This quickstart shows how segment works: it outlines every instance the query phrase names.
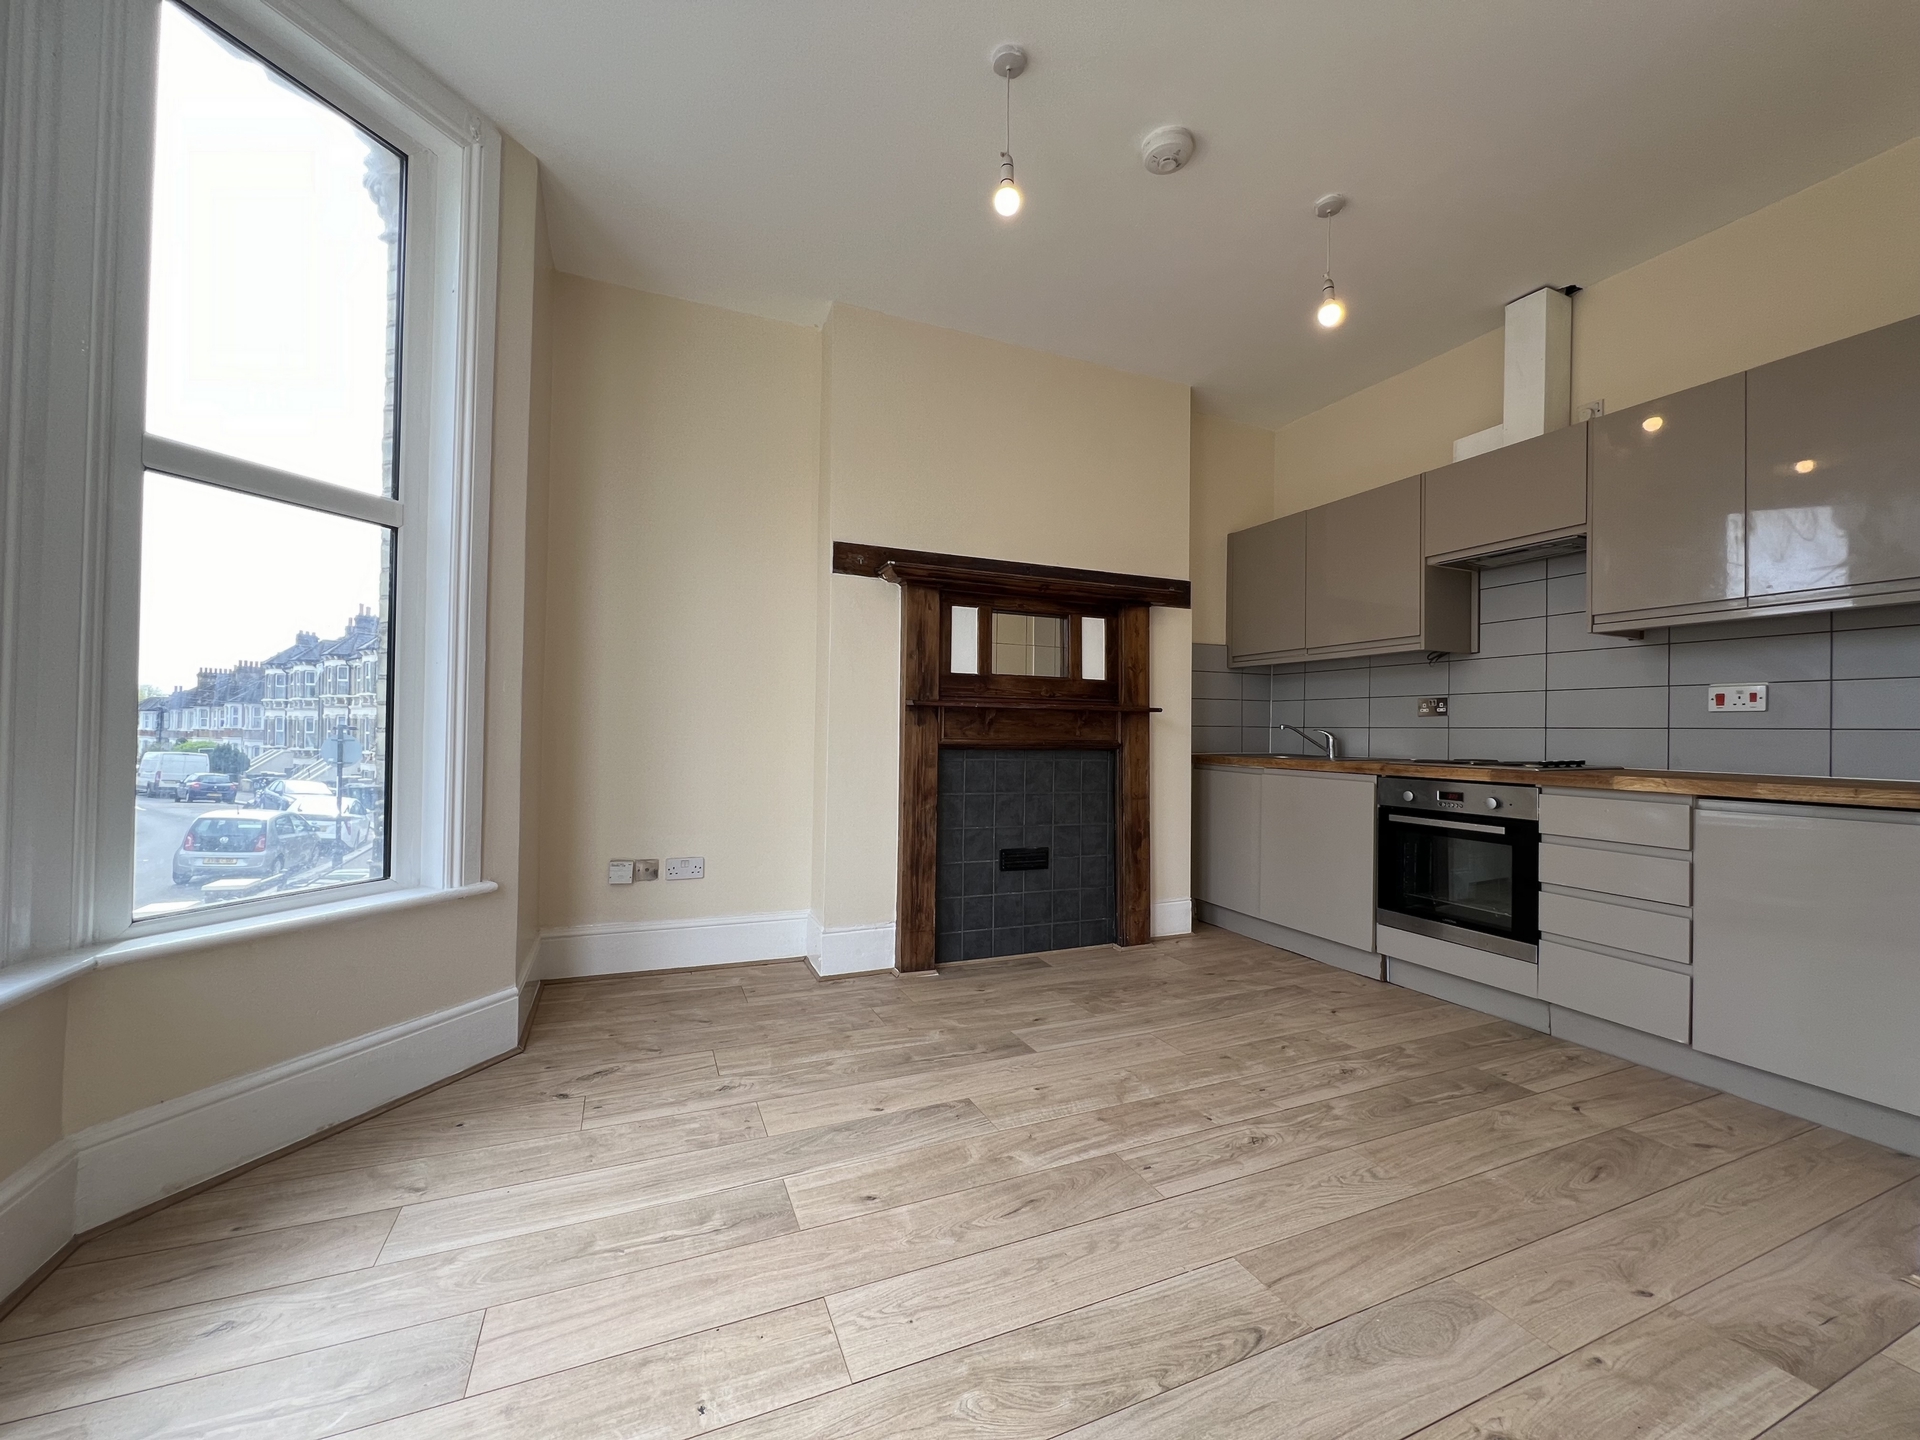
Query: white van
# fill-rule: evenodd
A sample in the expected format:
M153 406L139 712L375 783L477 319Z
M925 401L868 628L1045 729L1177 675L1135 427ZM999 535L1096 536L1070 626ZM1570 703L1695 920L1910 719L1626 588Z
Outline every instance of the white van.
M151 751L141 757L138 771L137 790L149 796L174 793L175 783L209 770L208 756L205 752Z

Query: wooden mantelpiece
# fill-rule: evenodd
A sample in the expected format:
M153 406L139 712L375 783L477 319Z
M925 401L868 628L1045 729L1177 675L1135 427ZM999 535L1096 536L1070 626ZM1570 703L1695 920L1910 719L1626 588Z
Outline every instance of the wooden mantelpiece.
M1115 864L1117 939L1123 945L1144 944L1150 937L1150 793L1148 615L1151 605L1187 606L1191 587L1183 580L1038 566L835 542L834 571L886 579L902 587L901 772L896 968L902 972L931 970L935 963L940 748L944 745L1013 749L1104 749L1116 751ZM984 635L989 609L1103 618L1106 622L1105 679L1086 680L1078 662L1068 678L994 675L984 662L976 674L954 674L947 651L947 616L955 603L983 608L981 655L990 653Z

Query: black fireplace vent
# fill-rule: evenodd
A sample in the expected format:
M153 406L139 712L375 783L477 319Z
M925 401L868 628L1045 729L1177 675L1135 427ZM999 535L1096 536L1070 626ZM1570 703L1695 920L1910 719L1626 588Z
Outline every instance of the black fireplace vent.
M999 870L1004 871L1033 871L1049 869L1049 847L1016 848L999 849Z

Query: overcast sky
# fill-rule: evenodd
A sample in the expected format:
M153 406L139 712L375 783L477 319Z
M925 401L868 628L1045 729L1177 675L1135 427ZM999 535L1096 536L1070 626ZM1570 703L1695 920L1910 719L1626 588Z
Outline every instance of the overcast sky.
M219 41L171 2L162 6L148 357L147 428L154 433L363 491L382 491L389 251L383 219L366 186L369 160L392 175L398 160L344 118ZM383 529L166 477L149 476L145 493L139 680L165 690L194 683L198 668L260 659L290 644L300 629L337 637L360 607L380 610Z

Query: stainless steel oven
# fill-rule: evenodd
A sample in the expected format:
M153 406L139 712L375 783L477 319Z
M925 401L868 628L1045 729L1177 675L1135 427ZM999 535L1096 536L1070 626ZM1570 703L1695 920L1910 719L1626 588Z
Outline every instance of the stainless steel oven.
M1531 962L1538 960L1538 791L1531 787L1385 776L1377 784L1377 921L1382 926L1413 932Z

